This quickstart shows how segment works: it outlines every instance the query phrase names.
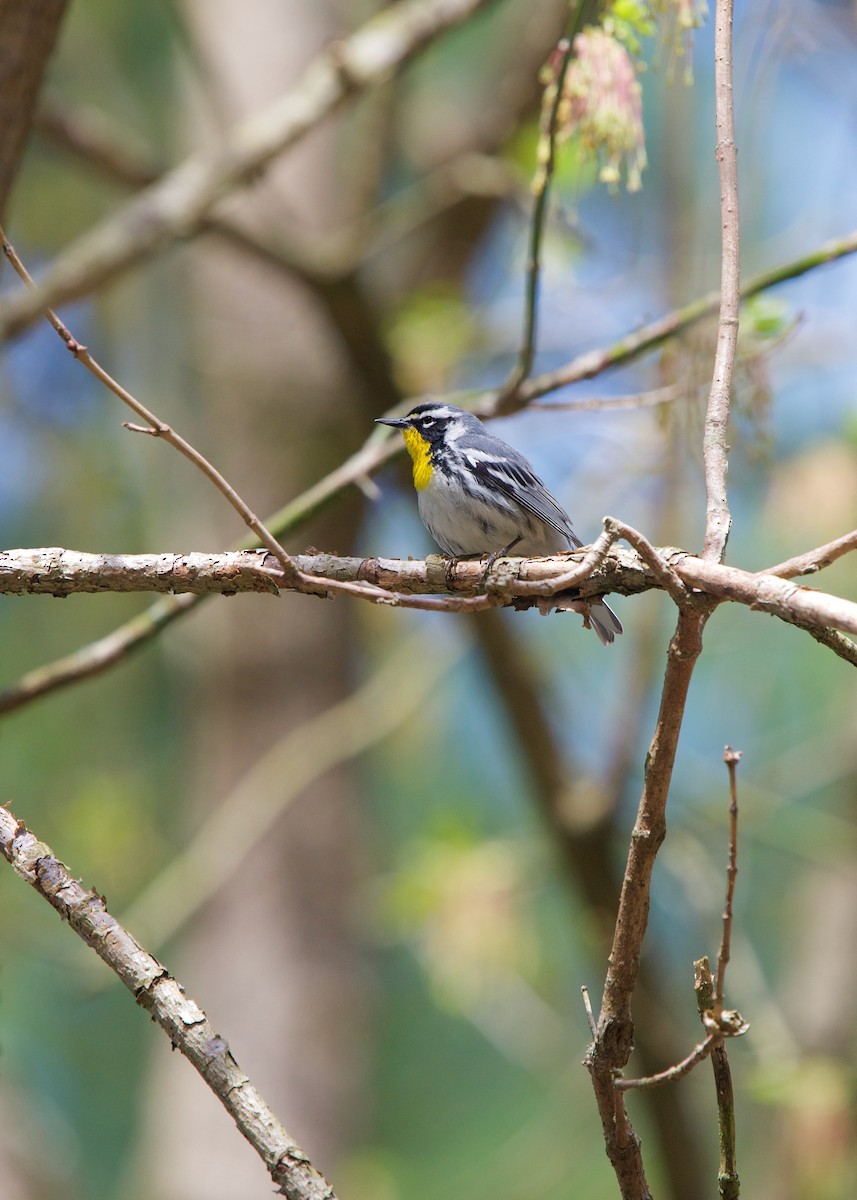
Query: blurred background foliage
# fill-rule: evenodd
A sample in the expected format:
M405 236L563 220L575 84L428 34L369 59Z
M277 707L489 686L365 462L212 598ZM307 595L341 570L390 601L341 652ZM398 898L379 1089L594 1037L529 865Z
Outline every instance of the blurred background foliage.
M601 993L609 928L674 618L664 595L617 602L627 635L608 653L573 620L514 614L464 620L295 597L211 601L121 667L3 719L3 798L89 884L96 886L207 1009L245 1068L346 1200L424 1200L442 1195L528 1200L616 1194L582 1057L588 1038L579 986ZM515 361L540 103L537 75L568 20L565 2L505 0L312 135L228 210L273 244L351 260L349 308L335 310L325 289L205 237L167 252L63 315L112 373L211 457L260 513L278 508L356 449L396 396L498 385ZM739 1160L747 1196L833 1200L857 1189L857 1131L854 1126L857 703L851 669L801 632L734 605L712 618L690 698L672 789L669 834L658 861L638 1033L647 1071L669 1065L697 1040L691 959L717 950L727 845L726 742L743 750L736 932L727 998L753 1025L730 1051L738 1100ZM266 1194L263 1171L189 1070L37 898L7 872L0 874L1 1157L14 1197L247 1197ZM103 120L105 136L141 165L166 166L291 85L315 49L371 15L371 0L191 0L72 4L6 224L26 262L36 268L123 201L129 189L57 136L55 118ZM573 142L562 149L544 254L537 370L551 368L717 286L719 251L710 18L693 39L691 87L670 66L672 41L642 33L638 50L648 164L639 192L607 188ZM846 258L745 305L730 464L731 563L758 569L850 530L857 514L857 263ZM162 444L125 433L115 401L78 369L46 326L9 345L0 366L0 522L4 546L59 545L98 552L223 549L243 535L220 497ZM851 0L737 0L734 54L745 273L801 256L857 227L857 12ZM492 426L531 458L588 539L610 511L660 543L698 550L702 535L701 428L715 332L707 322L639 360ZM715 1193L717 1137L709 1068L704 1065L663 1100L631 1099L657 1195L682 1200ZM4 683L107 632L146 606L142 597L0 600ZM347 495L286 543L355 553L420 556L429 549L402 464L380 473L378 496ZM564 402L668 390L669 403L567 412ZM224 820L192 882L188 862L163 874L218 812ZM356 308L375 375L359 363L334 314ZM853 597L857 566L846 558L824 573L822 588ZM385 670L380 687L320 726L329 707Z

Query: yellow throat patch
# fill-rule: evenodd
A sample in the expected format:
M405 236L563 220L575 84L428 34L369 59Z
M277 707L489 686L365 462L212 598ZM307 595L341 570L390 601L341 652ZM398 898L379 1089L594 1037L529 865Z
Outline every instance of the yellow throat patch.
M412 461L413 482L416 489L421 490L428 486L433 473L430 444L418 431L412 428L408 428L403 431L404 440Z

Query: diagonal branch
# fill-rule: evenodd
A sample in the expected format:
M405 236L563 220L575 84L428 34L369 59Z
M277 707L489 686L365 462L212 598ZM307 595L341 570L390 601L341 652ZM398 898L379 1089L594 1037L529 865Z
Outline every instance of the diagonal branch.
M124 421L128 430L158 437L178 451L203 473L223 495L252 531L276 558L287 575L294 576L294 569L288 554L223 475L190 443L145 406L105 370L93 357L86 346L77 341L57 314L50 308L45 311L46 318L75 359L139 417L147 423L144 427ZM31 291L35 288L34 281L0 225L0 245L5 256L21 279Z
M518 390L514 408L524 408L532 401L559 389L600 375L611 368L627 364L717 312L720 304L720 291L712 291L631 332L612 344L583 353L553 371L543 373L523 382ZM799 277L827 264L857 252L857 230L844 237L827 241L811 253L789 261L751 278L743 287L741 297L746 300L782 283ZM478 415L493 415L497 401L490 395Z
M47 846L38 840L6 808L0 808L0 851L18 875L31 885L99 956L165 1032L171 1044L187 1058L233 1118L240 1131L261 1158L280 1193L294 1200L336 1200L332 1189L280 1122L235 1060L223 1038L218 1035L203 1012L157 959L152 956L108 913L104 899L93 890L85 890Z
M803 575L813 574L830 565L839 558L857 548L857 530L853 530L828 543L765 569L765 573L784 578L792 578Z

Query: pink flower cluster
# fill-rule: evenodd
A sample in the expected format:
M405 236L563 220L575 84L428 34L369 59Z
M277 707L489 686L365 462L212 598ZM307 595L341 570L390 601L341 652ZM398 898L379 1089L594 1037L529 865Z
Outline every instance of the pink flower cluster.
M600 163L599 178L614 187L620 182L624 165L627 190L634 191L641 187L641 175L646 165L645 137L642 116L641 89L635 64L623 45L602 28L593 26L585 29L574 38L575 56L567 70L557 118L557 127L560 138L576 137L583 151L596 155Z

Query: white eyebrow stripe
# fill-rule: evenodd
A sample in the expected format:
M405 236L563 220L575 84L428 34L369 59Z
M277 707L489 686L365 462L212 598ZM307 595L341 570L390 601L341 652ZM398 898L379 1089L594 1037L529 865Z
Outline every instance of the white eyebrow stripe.
M437 406L417 415L417 419L433 419L437 418L444 419L451 419L459 415L446 406Z

